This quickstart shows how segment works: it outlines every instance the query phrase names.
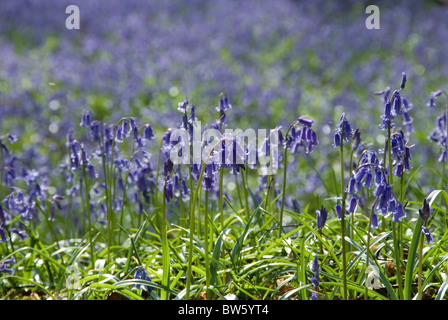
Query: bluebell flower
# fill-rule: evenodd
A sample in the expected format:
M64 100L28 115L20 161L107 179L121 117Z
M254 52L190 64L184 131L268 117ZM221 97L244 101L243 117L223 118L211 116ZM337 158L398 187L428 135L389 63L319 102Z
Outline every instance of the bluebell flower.
M189 102L187 98L182 102L179 102L178 104L178 108L177 110L182 113L185 114L187 111L187 109Z
M348 186L345 191L348 194L352 194L352 195L356 193L357 189L356 191L356 178L354 177L352 177L349 182Z
M406 73L404 72L402 72L402 78L400 88L403 89L405 88L406 80L407 80Z
M428 228L424 226L422 226L422 231L425 236L426 236L427 242L428 244L432 244L434 241L434 240L431 234L430 233Z
M422 220L426 222L429 219L430 215L430 207L429 202L428 204L426 197L423 201L423 205L421 209L419 209L419 214L422 219Z
M354 213L358 202L358 199L356 197L352 197L350 200L348 212L350 213Z
M12 258L4 260L1 264L0 267L0 272L8 273L8 274L12 275L14 274L14 270L10 268L10 265L16 262L13 256Z
M145 268L143 267L137 267L134 277L135 280L144 280L150 282L152 282L150 277L148 276ZM145 288L146 291L150 292L154 290L154 288L153 287L149 285L146 285L142 288ZM134 287L140 290L141 286L140 284L134 284L133 287Z
M351 126L349 122L346 118L345 113L343 113L340 118L340 122L337 126L335 130L335 144L334 142L333 147L336 147L338 144L336 142L340 142L339 145L344 141L349 141L349 139L353 137L354 130L351 129ZM338 134L339 138L336 137L336 134ZM341 141L336 141L336 140L340 140Z
M322 230L327 220L328 215L328 211L322 206L321 205L321 209L316 211L317 213L317 227L320 232L322 232Z
M438 146L442 148L442 152L438 160L440 162L446 162L447 146L447 120L446 115L444 112L442 115L437 118L437 122L436 125L428 139L436 143L437 143Z
M4 230L1 226L0 229L0 243L4 243L8 241L9 239L10 238L6 236L5 228Z
M388 122L391 122L394 120L394 117L392 113L391 105L390 101L385 102L384 111L383 115L381 115L382 124L379 125L379 128L382 129L386 129L388 125ZM391 124L391 126L393 126L392 123Z
M152 128L148 123L146 126L145 124L144 131L144 138L147 140L151 140L155 139L155 136L153 132Z
M82 127L90 127L91 123L92 123L92 119L90 111L87 111L83 113L82 118L80 125Z
M403 205L400 203L398 203L394 210L393 215L392 221L395 222L399 222L403 220L406 216L405 212L404 211Z
M89 164L88 168L89 174L89 178L91 179L95 179L96 177L94 166L91 164Z
M337 217L338 220L342 220L342 208L341 204L338 203L337 205L336 203L335 210Z
M310 127L311 128L313 126L314 122L314 120L312 120L306 119L302 116L298 118L297 121L302 124L306 126L306 127Z
M393 116L397 116L402 114L402 109L401 111L402 105L402 100L400 94L396 89L393 94L392 100L393 106L392 112Z
M213 190L214 183L216 180L215 174L216 172L216 167L212 160L210 158L209 161L206 165L203 176L203 189L209 191Z
M378 228L379 228L380 224L378 217L378 215L374 212L372 213L371 224L371 228L374 230Z
M373 175L371 171L368 171L366 175L365 180L363 186L367 188L367 189L371 189L372 188L371 184L373 177Z

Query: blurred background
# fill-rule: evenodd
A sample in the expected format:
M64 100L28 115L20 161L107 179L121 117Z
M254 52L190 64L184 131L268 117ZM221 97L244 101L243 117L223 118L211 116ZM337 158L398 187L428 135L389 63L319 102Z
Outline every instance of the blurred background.
M217 119L216 108L220 92L226 93L233 107L228 113L229 128L272 128L278 125L286 127L300 115L307 115L315 120L320 144L318 152L321 160L338 155L331 150L333 131L341 113L345 112L353 127L361 129L363 140L376 148L382 148L384 134L378 127L383 109L383 100L373 93L388 87L399 88L402 71L406 72L408 81L402 95L415 106L409 114L415 119L408 140L419 145L412 152L429 168L436 165L440 151L438 147L428 142L427 138L444 106L429 110L426 106L432 91L447 89L448 65L448 5L446 1L356 1L290 0L246 1L216 0L162 1L120 0L58 1L19 0L0 2L0 131L17 134L20 143L11 148L24 148L31 154L48 154L50 158L23 157L44 169L61 160L55 152L64 148L65 137L70 128L78 128L83 110L91 110L95 118L111 123L124 116L137 116L140 122L153 124L160 139L162 131L179 124L181 119L176 105L187 97L197 107L198 117L204 123ZM372 3L380 8L380 30L369 30L365 27L366 7ZM80 11L80 30L67 30L65 7L76 4Z

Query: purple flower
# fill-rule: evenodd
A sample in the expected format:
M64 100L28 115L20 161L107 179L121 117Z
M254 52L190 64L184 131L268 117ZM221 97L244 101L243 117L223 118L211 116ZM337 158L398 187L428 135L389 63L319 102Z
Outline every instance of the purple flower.
M90 111L86 111L82 116L82 119L80 125L82 127L89 127L91 125L92 121L92 119Z
M399 203L395 208L394 206L392 221L395 222L399 222L403 220L406 216L406 215L404 211L403 207L401 203Z
M148 123L146 126L145 124L144 131L144 138L147 140L151 140L155 139L155 136L153 132L152 128Z
M424 226L422 226L422 231L425 236L426 236L427 242L428 244L432 244L434 241L434 240L431 234L430 233L428 228Z
M338 203L337 205L336 203L335 210L337 217L338 220L342 220L342 206Z
M320 232L322 232L322 230L326 222L328 215L328 211L322 206L321 205L321 209L316 211L317 213L317 227Z
M406 80L407 80L406 75L406 73L404 72L402 72L402 78L400 88L403 89L405 88Z
M150 282L152 282L150 277L148 276L145 268L141 267L137 267L136 274L135 272L134 279L137 280L144 280ZM151 285L146 285L143 287L146 291L150 292L153 291L153 287L149 286ZM135 284L132 286L140 290L141 285L139 284Z
M337 126L335 130L335 134L336 134L338 134L340 138L340 142L345 141L349 141L349 139L353 137L354 130L351 129L351 126L349 122L346 118L345 113L343 113L340 118L340 122ZM335 136L335 142L333 146L333 147L337 146L336 141L336 135Z
M358 199L356 197L352 197L350 200L350 202L348 212L350 213L354 213L358 202Z
M5 231L6 230L0 227L0 243L4 243L8 241L9 239L6 235Z
M0 272L8 273L8 274L12 275L14 274L14 270L12 269L10 269L10 265L14 263L15 263L15 261L14 256L13 258L4 260L1 264L0 267Z
M372 213L371 226L373 230L377 229L380 225L379 221L378 216L375 212Z
M96 177L94 166L91 164L90 163L88 168L89 172L89 178L91 179L95 179Z
M429 219L430 215L430 209L429 202L428 204L426 197L423 201L423 205L421 209L419 209L419 214L423 221L427 221Z
M302 124L306 126L307 127L312 127L314 123L314 120L312 120L306 119L302 116L298 118L297 121Z
M345 191L347 192L345 193L351 194L352 194L352 195L356 193L356 178L354 177L352 177L349 182L348 186Z

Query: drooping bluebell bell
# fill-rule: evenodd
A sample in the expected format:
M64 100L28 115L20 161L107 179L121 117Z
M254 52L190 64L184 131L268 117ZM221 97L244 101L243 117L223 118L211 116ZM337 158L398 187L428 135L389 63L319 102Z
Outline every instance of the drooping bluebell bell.
M358 199L357 197L353 197L350 199L348 211L350 213L354 213L357 205L358 203Z
M388 122L391 122L391 127L393 127L392 121L394 120L394 117L392 113L392 109L390 101L386 101L384 108L384 112L381 116L382 124L379 125L379 128L382 129L386 129L388 125Z
M392 114L394 117L402 114L402 99L399 92L396 90L395 90L392 97L392 102L393 106L392 110Z
M89 133L92 140L92 141L96 142L100 142L101 138L101 124L98 120L94 120L93 122L92 120L90 127L90 131Z
M152 282L151 278L147 275L146 269L143 267L137 267L136 271L134 275L134 279L137 280L142 280L150 282ZM142 288L145 288L146 291L149 292L153 291L155 289L153 287L149 285L146 285ZM134 287L140 290L141 286L140 284L134 284L133 287Z
M342 220L342 208L341 204L338 203L337 205L336 203L335 210L337 217L338 220Z
M363 186L367 188L367 189L371 189L372 187L371 182L372 184L373 175L371 171L369 170L366 175Z
M209 159L208 163L204 165L206 166L204 171L203 178L203 189L209 191L213 190L214 183L216 180L216 167L212 159Z
M293 153L298 153L300 148L303 147L306 153L310 154L313 150L313 147L319 144L316 132L312 128L315 120L306 119L303 115L296 120L296 124L301 124L302 126L301 128L291 127L291 132L285 139L285 147L289 149Z
M352 195L356 193L357 192L356 187L356 178L354 177L352 177L349 182L348 186L345 191L348 194L352 194Z
M428 204L426 197L423 201L423 204L421 209L419 209L419 213L422 220L426 222L429 219L430 215L430 207L429 202Z
M349 141L353 136L354 130L352 129L350 124L346 117L345 113L343 113L340 118L340 122L337 126L335 130L335 144L334 142L333 147L337 146L336 140L338 139L339 145L345 141ZM340 138L336 138L336 134L338 134Z
M406 146L405 145L404 159L403 157L404 166L404 170L407 172L409 172L412 168L411 164L410 163L411 155L410 151L410 147Z
M5 228L4 230L1 226L0 229L0 243L4 243L8 241L9 239L10 238L6 236L6 233Z
M398 204L395 208L393 212L393 216L392 221L395 222L401 222L406 216L403 206L401 203L398 203Z
M378 228L379 228L380 224L380 220L379 222L378 215L374 212L372 212L371 224L371 228L374 230Z
M144 138L147 140L151 140L155 139L155 135L154 135L152 127L148 124L147 123L144 127Z
M13 257L9 259L3 260L0 266L0 272L7 273L11 275L14 275L15 271L12 269L11 269L10 265L15 263L15 261L14 257Z
M313 126L314 122L314 120L312 120L304 118L304 116L302 116L298 118L297 121L302 124L306 126L307 127L311 128Z
M422 226L422 231L425 236L426 236L427 242L428 244L432 244L434 242L434 238L432 236L428 228L424 226Z
M173 185L173 180L171 179L168 179L165 185L165 198L168 203L170 203L172 198L173 198L174 194ZM169 178L169 176L167 177Z
M321 209L316 211L317 215L316 219L317 223L317 227L320 232L322 232L322 230L327 220L328 216L328 211L322 206L321 205Z
M90 127L92 121L92 117L90 111L87 111L83 113L80 125L82 127Z
M442 115L437 118L436 126L435 127L428 138L430 140L436 143L442 150L442 152L438 160L440 162L446 162L447 146L447 118L445 113L442 114Z
M339 133L335 133L334 136L333 142L334 140L334 142L332 146L333 148L337 147L341 145L341 137Z

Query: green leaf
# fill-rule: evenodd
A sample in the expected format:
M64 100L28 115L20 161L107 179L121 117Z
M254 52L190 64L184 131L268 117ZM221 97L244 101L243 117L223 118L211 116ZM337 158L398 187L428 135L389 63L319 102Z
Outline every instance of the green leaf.
M421 234L421 230L423 222L421 218L418 217L411 241L411 245L410 245L408 253L408 257L405 276L404 292L403 292L405 300L411 300L411 294L412 284L414 280L413 276L418 256L417 252L419 245L419 241Z

